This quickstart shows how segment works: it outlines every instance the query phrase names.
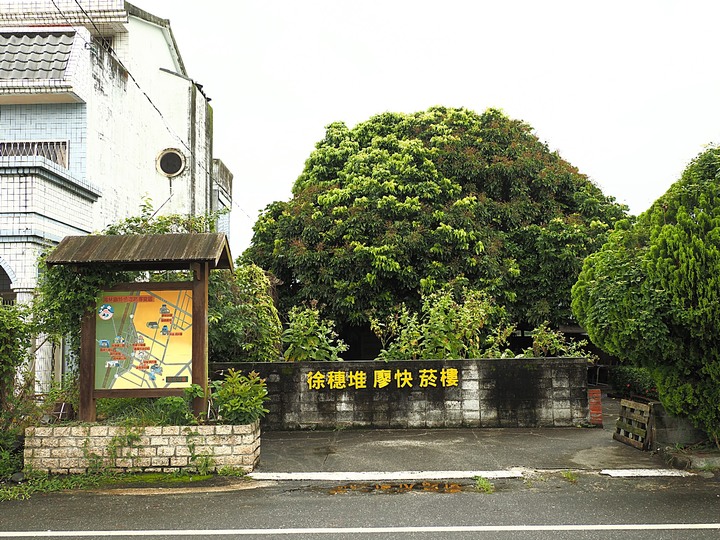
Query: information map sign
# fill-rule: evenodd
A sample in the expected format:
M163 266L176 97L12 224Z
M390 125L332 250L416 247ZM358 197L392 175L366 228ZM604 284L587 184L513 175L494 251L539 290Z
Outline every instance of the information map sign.
M95 390L177 388L190 387L192 379L192 290L154 288L149 284L145 290L137 290L102 292L98 295L96 308L95 355Z

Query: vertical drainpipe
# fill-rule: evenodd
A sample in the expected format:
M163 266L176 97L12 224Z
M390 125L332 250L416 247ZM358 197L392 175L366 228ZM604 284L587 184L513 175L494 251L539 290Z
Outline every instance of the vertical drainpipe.
M196 119L196 110L197 90L195 84L191 82L189 92L190 92L189 99L190 110L189 133L188 139L191 152L189 157L190 163L190 180L189 184L190 194L190 215L196 215L196 200L195 195L196 191Z
M205 136L206 146L205 144L207 171L205 175L205 180L206 212L210 212L217 209L212 208L213 200L212 198L215 179L213 174L214 166L213 160L214 152L214 121L212 108L205 98L204 107L205 105Z

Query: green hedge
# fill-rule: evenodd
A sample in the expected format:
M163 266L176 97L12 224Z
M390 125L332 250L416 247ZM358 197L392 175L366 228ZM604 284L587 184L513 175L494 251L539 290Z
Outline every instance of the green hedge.
M642 397L654 400L658 400L658 394L656 384L649 370L644 368L630 366L618 365L611 368L609 372L609 381L615 391L625 397Z

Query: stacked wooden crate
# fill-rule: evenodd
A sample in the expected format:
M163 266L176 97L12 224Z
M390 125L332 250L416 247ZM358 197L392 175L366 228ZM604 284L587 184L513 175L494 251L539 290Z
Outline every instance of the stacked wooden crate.
M650 448L651 442L651 406L650 404L622 399L620 403L620 410L619 417L616 424L616 429L613 435L614 439L642 450L646 450Z

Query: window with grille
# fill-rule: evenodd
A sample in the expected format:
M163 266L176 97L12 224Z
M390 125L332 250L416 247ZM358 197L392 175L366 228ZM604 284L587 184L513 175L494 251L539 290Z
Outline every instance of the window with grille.
M0 158L7 157L31 157L38 156L43 157L65 168L68 168L68 141L0 141Z

